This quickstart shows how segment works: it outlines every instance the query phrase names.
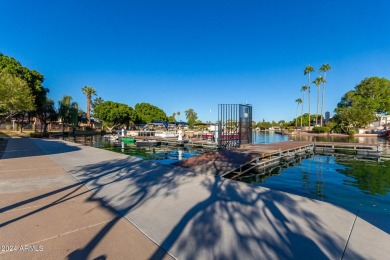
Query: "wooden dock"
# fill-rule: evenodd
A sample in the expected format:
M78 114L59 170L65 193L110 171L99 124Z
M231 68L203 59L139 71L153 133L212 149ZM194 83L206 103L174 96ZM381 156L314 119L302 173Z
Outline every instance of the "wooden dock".
M298 156L313 152L314 144L310 142L291 141L269 144L249 144L233 150L223 150L205 153L199 156L175 163L175 165L193 169L200 172L205 172L215 174L222 176L227 176L230 174L237 176L244 174L256 168L269 167L278 164L282 161L287 161Z
M369 155L377 156L379 155L381 151L381 147L379 145L375 144L352 143L339 143L321 142L318 142L314 143L314 148L316 153L337 153L337 152L353 154L358 155L364 155L371 156Z
M381 147L375 144L344 143L316 142L292 141L283 142L268 144L249 144L233 150L222 150L205 153L199 156L175 163L175 165L183 167L190 168L199 172L215 174L224 177L228 177L233 179L241 176L254 170L265 172L266 169L283 165L307 156L313 153L330 155L341 154L352 155L359 158L359 156L370 159L376 159L385 158L381 153Z

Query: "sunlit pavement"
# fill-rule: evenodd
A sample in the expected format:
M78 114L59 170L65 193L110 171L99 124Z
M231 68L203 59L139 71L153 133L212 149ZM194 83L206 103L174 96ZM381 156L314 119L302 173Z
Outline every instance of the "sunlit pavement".
M12 252L6 247L0 253L0 258L56 258L67 258L71 259L94 258L134 259L161 258L165 251L179 259L300 259L304 258L339 259L386 259L390 253L390 237L388 229L378 228L356 215L357 212L350 212L330 204L298 196L241 183L209 175L192 172L184 168L163 165L108 151L57 140L23 139L11 139L0 163L0 213L0 245L18 247ZM34 250L27 251L20 250L22 245Z

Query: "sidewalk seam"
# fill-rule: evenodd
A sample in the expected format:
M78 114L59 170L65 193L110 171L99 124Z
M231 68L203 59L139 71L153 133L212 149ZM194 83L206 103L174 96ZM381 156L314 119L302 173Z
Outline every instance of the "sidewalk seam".
M81 184L87 189L95 196L99 198L104 201L108 205L116 212L118 216L120 216L125 219L129 222L138 230L157 246L160 250L164 251L167 255L171 256L174 259L178 259L169 252L163 248L162 248L160 244L159 244L149 236L127 217L121 214L116 210L114 206L107 202L101 197L99 196L84 183L74 176L59 164L48 154L43 151L40 147L35 144L36 147L42 151L44 155L49 157L49 158L69 175L74 179L75 179L77 183ZM129 173L124 174L128 176ZM128 155L127 155L127 157L132 157Z
M349 234L348 238L346 242L346 244L341 257L340 259L343 259L348 246L349 241L351 237L355 224L359 213L359 210L358 210L355 216L355 218L353 224L351 228L351 230Z

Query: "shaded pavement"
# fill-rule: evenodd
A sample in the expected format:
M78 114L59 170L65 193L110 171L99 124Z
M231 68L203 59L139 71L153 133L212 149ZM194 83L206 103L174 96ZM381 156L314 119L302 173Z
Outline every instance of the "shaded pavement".
M9 238L14 243L31 243L35 241L51 241L47 237L65 233L52 241L63 239L77 232L82 233L86 230L92 230L77 245L69 244L69 240L60 242L54 247L47 245L44 252L58 248L58 257L71 259L105 257L114 254L115 258L130 259L162 258L165 250L178 259L295 259L300 258L337 259L385 259L390 253L390 235L350 212L330 204L298 196L233 181L206 174L200 174L185 168L163 165L108 151L57 140L42 140L22 141L11 139L7 150L17 150L17 146L28 146L26 154L13 159L6 152L0 163L1 168L10 167L0 171L0 191L2 197L12 193L1 202L0 243L9 243ZM36 175L18 168L9 160L19 160L30 169L34 159L46 160L47 168ZM48 186L44 192L42 187L30 184L28 190L17 179L25 179L30 183L36 178L44 178L46 172L51 172L50 177L56 180L44 179ZM110 251L109 243L122 244L128 251L124 252ZM31 236L23 227L38 225L38 230ZM36 149L42 151L40 155L33 158L27 152ZM142 247L138 255L130 255ZM15 256L14 252L1 255ZM65 217L61 214L72 210ZM29 165L23 160L32 160ZM85 217L89 214L96 214L92 217ZM19 232L12 232L19 227ZM45 216L48 222L42 221Z

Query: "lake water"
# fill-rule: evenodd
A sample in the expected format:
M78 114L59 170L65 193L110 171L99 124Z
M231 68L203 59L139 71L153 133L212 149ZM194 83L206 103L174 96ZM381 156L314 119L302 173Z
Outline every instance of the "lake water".
M284 168L277 168L264 176L258 174L254 171L239 180L245 182L257 185L291 193L335 204L347 209L361 211L390 217L390 161L379 162L366 160L361 160L341 155L328 156L320 155L313 155L308 158L300 160ZM293 140L305 140L305 138L316 138L314 137L296 137L260 132L254 138L256 143L270 143ZM334 136L332 141L347 142L374 143L382 146L387 147L389 142L387 139L369 138L335 138Z
M303 159L291 164L287 167L277 168L265 176L253 172L249 173L250 177L241 177L240 181L291 193L331 203L352 210L358 210L383 216L390 217L390 161L379 162L350 158L343 156L333 156L313 155L308 158ZM135 145L121 142L106 141L100 136L69 138L67 140L122 153L165 164L169 164L202 154L203 151L194 149L165 147L145 148L139 149ZM279 142L292 140L313 141L353 142L378 144L386 149L389 145L388 139L368 138L330 137L326 136L322 137L305 136L297 137L264 132L258 132L253 135L254 142L259 144Z
M203 153L204 151L197 149L190 148L184 147L173 147L163 146L153 147L137 148L134 143L130 143L119 141L121 140L112 141L104 139L101 135L95 135L93 136L86 136L68 137L64 139L66 140L91 146L125 154L148 160L154 161L163 164L171 164L175 162L197 156Z

